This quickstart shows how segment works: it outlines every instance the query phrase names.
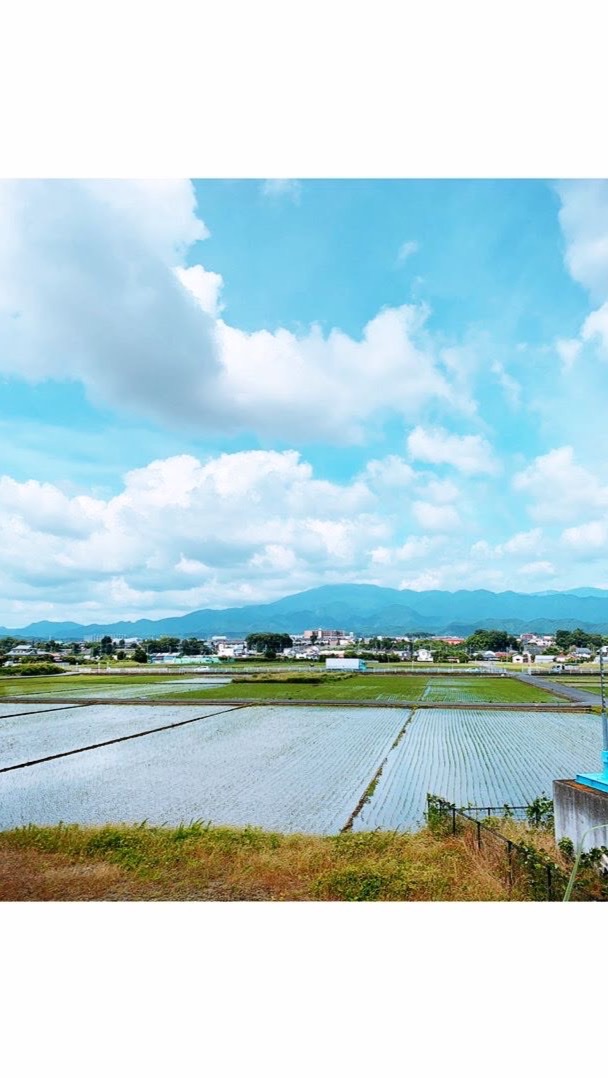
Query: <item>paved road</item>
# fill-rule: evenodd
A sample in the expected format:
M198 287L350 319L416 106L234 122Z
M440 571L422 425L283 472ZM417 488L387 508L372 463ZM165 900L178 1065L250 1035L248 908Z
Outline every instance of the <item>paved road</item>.
M541 677L518 673L511 676L536 687L546 689L550 692L554 692L566 697L571 701L591 705L601 705L601 699L600 695L584 690L562 684L549 679L543 675Z

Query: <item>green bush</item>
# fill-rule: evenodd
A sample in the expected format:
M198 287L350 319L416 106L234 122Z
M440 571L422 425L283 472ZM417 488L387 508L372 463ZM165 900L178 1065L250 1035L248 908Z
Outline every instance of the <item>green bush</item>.
M313 890L318 899L354 902L364 902L380 900L406 900L411 888L405 874L405 869L393 863L386 865L371 862L348 866L322 874L314 883Z
M43 663L30 663L18 665L15 669L16 674L24 676L33 676L59 674L63 673L63 669L54 663L45 662Z

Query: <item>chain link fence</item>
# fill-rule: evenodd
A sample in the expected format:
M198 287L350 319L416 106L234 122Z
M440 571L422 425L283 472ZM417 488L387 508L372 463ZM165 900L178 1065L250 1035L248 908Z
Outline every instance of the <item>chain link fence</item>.
M491 870L505 882L511 899L532 900L554 902L563 900L570 877L558 865L530 845L514 841L502 835L496 826L496 819L500 817L526 820L528 807L503 806L499 807L472 807L460 808L441 797L428 794L427 799L427 821L430 829L442 835L461 836L467 845L482 853ZM571 900L584 901L606 899L605 891L600 885L599 894L593 879L576 882Z

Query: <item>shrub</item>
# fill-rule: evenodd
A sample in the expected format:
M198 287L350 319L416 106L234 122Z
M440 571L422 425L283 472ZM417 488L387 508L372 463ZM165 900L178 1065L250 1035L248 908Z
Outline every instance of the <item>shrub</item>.
M46 662L44 663L35 663L21 664L15 668L16 674L27 676L61 674L64 669L53 663Z
M325 873L318 878L314 885L314 892L321 899L344 901L372 901L385 898L395 883L395 875L385 872L373 865L368 867L359 865Z
M553 828L554 822L554 810L553 801L543 792L526 808L526 814L529 824L535 827L549 830Z

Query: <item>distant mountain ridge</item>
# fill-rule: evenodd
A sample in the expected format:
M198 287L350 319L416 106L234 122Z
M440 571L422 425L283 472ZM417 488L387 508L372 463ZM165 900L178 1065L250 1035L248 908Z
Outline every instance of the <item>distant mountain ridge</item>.
M217 610L205 609L184 615L155 620L145 619L83 625L73 622L37 622L16 630L0 626L0 634L30 638L81 639L106 634L129 637L156 637L164 635L208 637L213 635L242 636L254 631L301 632L312 628L341 629L368 634L396 635L414 632L442 633L466 636L477 628L504 629L512 633L533 632L546 633L579 627L590 632L608 632L608 590L583 587L562 592L523 594L512 591L494 593L486 590L428 591L399 590L372 585L324 585L269 603Z

